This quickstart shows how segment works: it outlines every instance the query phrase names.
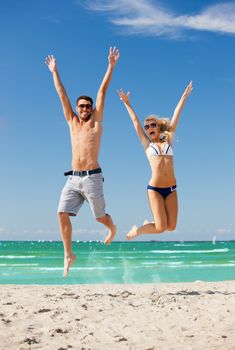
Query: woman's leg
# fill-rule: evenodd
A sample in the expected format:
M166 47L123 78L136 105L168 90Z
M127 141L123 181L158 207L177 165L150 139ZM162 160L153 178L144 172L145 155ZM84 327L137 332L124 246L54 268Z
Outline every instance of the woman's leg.
M133 226L131 230L129 231L127 235L127 239L130 240L140 235L140 234L153 233L158 234L164 232L167 228L168 223L167 218L167 216L165 208L165 201L163 197L157 192L152 190L148 190L148 196L150 205L154 220L154 223L149 223L142 226L138 228L137 226Z
M172 231L175 230L177 222L178 212L178 206L177 193L176 191L167 196L167 197L165 200L165 208L167 215L167 229L168 231Z

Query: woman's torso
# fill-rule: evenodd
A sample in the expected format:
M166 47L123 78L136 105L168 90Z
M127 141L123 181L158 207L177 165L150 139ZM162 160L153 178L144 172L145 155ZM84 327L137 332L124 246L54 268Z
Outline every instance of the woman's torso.
M167 142L160 143L150 143L146 150L146 154L149 161L152 172L152 176L149 183L151 186L160 187L167 187L176 185L176 180L174 172L173 153L173 149L171 145Z

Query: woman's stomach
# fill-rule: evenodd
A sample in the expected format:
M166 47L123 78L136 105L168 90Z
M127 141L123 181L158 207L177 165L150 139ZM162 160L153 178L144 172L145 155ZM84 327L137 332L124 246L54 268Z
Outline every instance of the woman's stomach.
M173 157L167 157L164 156L160 157L155 157L155 159L151 159L150 162L152 173L151 180L150 178L149 184L152 186L158 187L162 187L162 188L176 185L176 180L174 172Z

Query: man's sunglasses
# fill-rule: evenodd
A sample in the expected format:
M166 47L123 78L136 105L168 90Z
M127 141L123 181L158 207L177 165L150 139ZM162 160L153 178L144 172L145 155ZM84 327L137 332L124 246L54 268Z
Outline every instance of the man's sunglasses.
M82 108L85 109L83 108L90 109L92 107L91 104L80 104L79 103L78 108Z
M157 124L155 123L149 123L151 124L146 124L144 125L144 129L147 130L150 128L156 128L157 126Z

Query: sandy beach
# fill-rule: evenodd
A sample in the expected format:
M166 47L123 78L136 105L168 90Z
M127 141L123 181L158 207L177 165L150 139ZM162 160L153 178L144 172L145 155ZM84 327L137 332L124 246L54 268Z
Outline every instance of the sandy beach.
M202 349L235 350L235 281L205 283L200 281L192 283L164 284L102 285L39 286L1 285L0 333L1 337L0 348L4 350L8 349L21 350L32 349L55 350L75 349L82 350L116 349L151 350L174 350L178 349L197 350Z

